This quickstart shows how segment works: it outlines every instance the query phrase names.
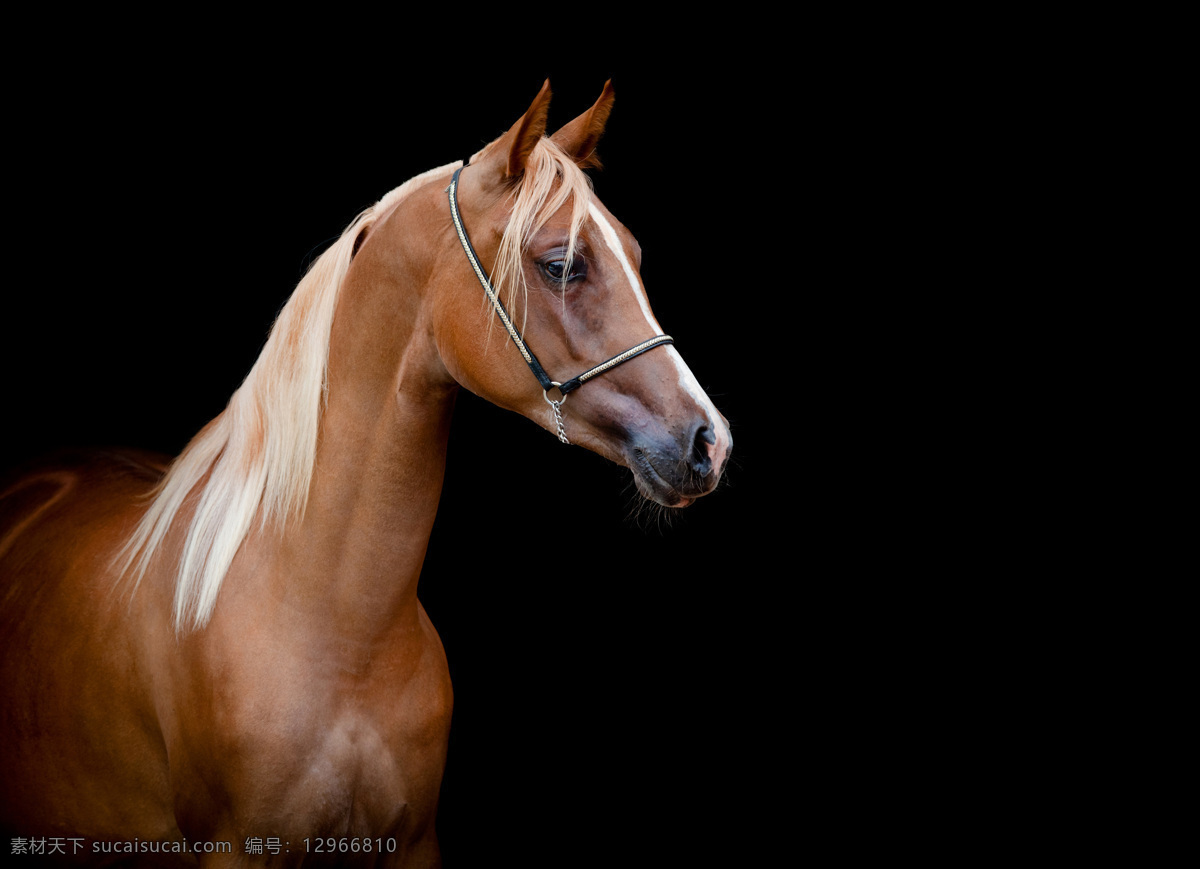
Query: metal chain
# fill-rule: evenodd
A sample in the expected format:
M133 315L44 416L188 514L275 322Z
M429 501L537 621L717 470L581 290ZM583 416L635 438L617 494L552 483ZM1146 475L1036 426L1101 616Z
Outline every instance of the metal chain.
M566 434L561 412L561 407L567 398L564 394L559 401L550 400L547 393L544 389L543 394L545 400L551 407L557 430L557 435L560 441L565 444L569 444Z

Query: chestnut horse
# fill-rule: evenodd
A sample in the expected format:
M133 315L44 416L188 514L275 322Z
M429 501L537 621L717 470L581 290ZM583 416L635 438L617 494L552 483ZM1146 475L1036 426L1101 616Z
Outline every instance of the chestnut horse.
M716 488L732 444L729 429L655 320L640 280L638 243L594 196L585 173L614 102L610 83L590 109L550 137L545 130L550 94L548 82L512 129L470 158L415 176L360 215L314 264L282 310L260 357L226 408L170 464L136 452L68 455L27 470L0 485L0 773L4 777L0 821L12 848L64 854L81 862L211 866L355 861L368 865L439 865L435 815L446 754L453 695L443 646L415 594L443 483L448 433L457 391L463 387L631 470L641 495L668 507L683 507Z

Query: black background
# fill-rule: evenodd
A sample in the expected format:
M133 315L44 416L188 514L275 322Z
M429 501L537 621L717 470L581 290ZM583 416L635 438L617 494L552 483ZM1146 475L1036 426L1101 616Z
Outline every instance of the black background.
M639 516L629 474L463 392L459 399L441 507L421 582L421 597L445 644L457 697L438 827L447 867L483 865L486 858L520 855L524 865L575 865L589 857L613 865L751 865L764 834L787 830L800 812L789 754L805 737L791 702L824 677L793 668L813 613L790 620L807 530L797 504L815 470L803 438L811 387L780 390L780 370L803 385L805 320L796 268L806 249L796 203L805 185L796 133L781 144L773 117L797 113L791 80L643 56L639 63L598 61L436 68L425 62L379 59L329 70L298 61L261 64L252 53L177 57L162 53L78 65L67 86L37 85L18 96L19 148L9 167L24 183L10 205L9 254L19 277L5 289L2 365L5 454L16 458L67 444L139 446L174 455L224 404L253 364L275 315L310 262L360 210L412 175L470 154L514 123L549 76L554 92L551 129L588 108L611 76L617 101L600 153L606 168L594 174L596 193L638 238L646 254L642 273L657 317L732 426L735 452L723 488L666 523Z

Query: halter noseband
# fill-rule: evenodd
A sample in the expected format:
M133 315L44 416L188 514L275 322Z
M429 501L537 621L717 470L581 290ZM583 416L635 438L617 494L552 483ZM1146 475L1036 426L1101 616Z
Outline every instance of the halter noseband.
M457 194L459 175L466 166L465 162L454 174L448 190L448 195L452 219L460 242L476 276L493 306L498 317L542 388L545 400L552 408L560 441L568 443L562 421L561 408L568 394L590 380L660 345L673 344L673 337L666 335L659 335L645 341L589 369L565 382L561 383L550 378L511 320L497 293L482 268L467 234L458 209ZM560 391L561 397L557 402L549 397L549 391L556 388Z

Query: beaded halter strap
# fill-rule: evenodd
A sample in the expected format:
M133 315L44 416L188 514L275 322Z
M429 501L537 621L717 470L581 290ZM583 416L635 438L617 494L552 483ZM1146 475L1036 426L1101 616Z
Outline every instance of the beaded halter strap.
M561 411L567 395L588 381L660 345L673 344L673 337L666 335L659 335L640 343L564 382L555 381L550 378L511 320L497 293L481 266L465 229L458 209L457 192L459 176L466 164L454 172L448 191L451 214L457 235L467 257L480 283L506 330L542 388L544 398L552 409L559 439L564 443L569 443L565 433ZM560 397L557 401L550 398L549 393L554 389L558 390Z

